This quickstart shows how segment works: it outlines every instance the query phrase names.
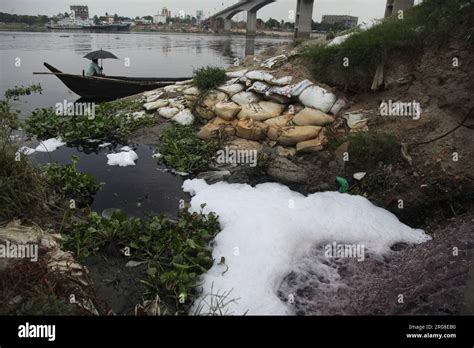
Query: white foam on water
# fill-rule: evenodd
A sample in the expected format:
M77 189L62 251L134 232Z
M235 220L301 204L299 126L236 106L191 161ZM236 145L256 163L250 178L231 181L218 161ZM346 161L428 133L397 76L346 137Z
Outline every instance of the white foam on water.
M40 152L52 152L66 144L67 143L63 142L61 138L52 138L42 141L35 149L35 151Z
M292 308L278 298L277 291L283 279L315 245L328 244L334 242L356 244L363 244L370 253L382 255L389 252L392 245L399 242L410 243L420 243L432 239L421 230L411 228L403 224L391 213L375 206L365 198L336 192L315 193L307 196L291 191L288 187L274 183L261 184L254 187L242 184L231 184L223 182L209 185L203 180L185 180L183 190L193 195L190 212L201 211L201 204L206 203L204 213L214 212L218 215L222 231L216 236L213 252L214 264L210 270L201 277L203 292L201 296L194 304L191 313L195 313L198 306L203 306L201 313L207 313L209 309L209 294L224 293L232 290L230 297L239 301L229 303L225 309L228 314L240 315L245 313L250 314L271 315L292 314ZM220 262L225 256L225 265Z
M23 154L28 156L31 155L36 152L36 150L26 146L22 146L24 147L19 148L18 152L22 153Z
M135 166L135 162L138 158L138 156L135 151L133 151L130 147L126 146L121 148L122 152L110 154L107 155L108 160L107 164L111 166L121 166L119 167Z

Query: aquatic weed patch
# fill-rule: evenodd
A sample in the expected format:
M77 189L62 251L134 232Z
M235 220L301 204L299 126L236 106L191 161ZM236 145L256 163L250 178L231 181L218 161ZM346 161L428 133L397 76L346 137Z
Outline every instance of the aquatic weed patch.
M211 242L220 229L217 216L212 213L206 215L202 212L192 214L186 211L181 212L177 221L168 218L164 216L148 216L144 218L128 217L121 211L115 211L110 219L102 218L97 214L93 212L85 222L80 222L70 227L65 233L65 239L64 246L75 253L78 257L83 258L96 254L112 242L122 250L129 250L130 260L147 262L147 277L142 281L146 288L145 298L152 300L158 295L161 300L160 306L164 306L162 313L169 312L179 314L185 314L190 307L196 295L196 288L198 276L207 271L213 265Z
M163 130L160 139L160 144L159 149L162 156L162 162L178 171L191 173L192 172L208 169L219 148L219 140L210 140L206 141L198 138L193 127L177 125L173 125Z
M25 122L25 131L30 135L34 135L41 139L53 137L60 137L64 140L71 143L83 142L89 140L104 139L123 138L132 133L139 128L148 125L156 123L154 117L150 115L143 115L143 117L137 117L133 114L141 109L141 101L128 101L120 100L120 101L98 104L95 109L93 117L89 115L81 116L66 116L60 115L52 108L36 109Z
M48 184L51 191L60 199L74 199L79 205L84 206L91 203L94 195L99 190L100 185L92 175L88 173L80 173L77 169L78 157L74 156L72 158L72 163L64 166L62 166L56 163L48 165L44 169L47 184Z

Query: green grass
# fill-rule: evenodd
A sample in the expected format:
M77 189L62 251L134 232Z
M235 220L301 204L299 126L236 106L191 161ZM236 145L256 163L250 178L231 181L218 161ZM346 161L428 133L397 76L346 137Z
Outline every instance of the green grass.
M199 90L204 91L212 89L217 87L221 85L226 82L228 78L224 69L213 67L208 66L195 70L193 74L193 83Z
M112 242L122 248L130 248L131 259L138 261L146 261L148 266L146 279L142 281L146 288L145 298L153 300L158 295L164 308L159 312L185 314L195 299L198 276L207 271L213 265L210 243L220 229L217 218L214 214L192 213L181 211L177 222L163 216L148 216L144 218L130 218L120 211L115 211L110 220L99 217L96 213L92 213L87 220L76 224L66 231L64 246L75 253L81 259L95 254Z
M13 131L19 128L18 115L10 109L9 98L14 98L14 94L10 94L10 97L5 100L0 101L0 223L8 222L15 218L23 218L31 216L39 212L42 208L42 202L45 201L46 195L40 171L33 167L26 155L18 153L18 148L12 144L10 137Z
M193 127L177 125L173 125L163 130L160 140L159 150L162 155L162 162L178 171L190 173L207 169L219 149L219 144L218 140L211 140L205 141L197 138L195 130Z
M42 209L42 202L46 201L46 192L44 189L44 183L40 171L31 164L28 158L24 155L17 154L17 149L10 145L6 145L0 153L0 222L8 222L13 219L18 218L26 218L39 213Z
M414 61L419 58L426 46L440 47L453 39L464 40L472 43L473 28L471 23L474 16L474 8L472 4L464 9L459 8L466 1L458 0L447 1L443 0L426 0L424 3L404 12L404 19L392 18L364 32L357 32L340 45L330 47L320 45L309 48L304 54L316 79L326 83L356 90L369 90L377 67L381 64L389 64L392 57L402 56ZM343 62L346 57L349 61L349 67L344 66Z

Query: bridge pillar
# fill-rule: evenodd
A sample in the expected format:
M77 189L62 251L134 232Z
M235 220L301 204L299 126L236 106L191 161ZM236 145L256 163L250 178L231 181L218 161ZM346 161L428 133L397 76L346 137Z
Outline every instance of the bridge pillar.
M255 36L257 32L257 11L248 11L247 14L247 30L246 34L249 36Z
M224 32L228 33L231 32L232 24L232 20L230 19L224 19Z
M389 17L393 15L397 15L399 11L404 11L414 6L414 0L387 0L387 2L385 14L385 18Z
M295 23L295 38L300 39L309 39L311 34L312 28L312 17L314 4L314 0L297 0L297 7Z

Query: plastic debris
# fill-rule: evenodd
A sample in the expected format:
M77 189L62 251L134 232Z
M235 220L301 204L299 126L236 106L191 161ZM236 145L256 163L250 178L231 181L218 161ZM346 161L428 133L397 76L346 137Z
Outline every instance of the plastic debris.
M368 174L365 172L358 172L353 174L353 178L356 180L360 181Z
M267 59L261 65L261 67L271 69L275 67L277 67L281 65L288 60L288 57L284 54Z
M347 193L349 190L349 184L348 182L345 178L338 176L336 177L336 181L339 185L339 192L342 193Z

